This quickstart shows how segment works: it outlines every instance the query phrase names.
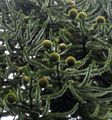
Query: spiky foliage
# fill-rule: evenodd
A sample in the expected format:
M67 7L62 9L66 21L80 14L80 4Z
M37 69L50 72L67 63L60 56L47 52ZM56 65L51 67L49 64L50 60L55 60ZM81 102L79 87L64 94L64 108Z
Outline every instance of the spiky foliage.
M62 0L37 0L34 2L22 1L15 1L11 0L11 2L6 1L7 9L2 10L1 25L3 32L0 33L2 43L0 47L0 100L1 116L13 115L14 116L18 115L19 116L18 120L60 120L58 119L64 120L68 119L68 115L72 115L74 117L80 116L84 120L107 120L112 118L112 96L111 98L112 90L112 71L112 33L111 16L112 18L111 9L111 0L76 0L75 3L70 4L70 1ZM69 10L77 10L77 16L80 13L84 13L81 19L74 19L68 16ZM66 59L71 55L74 61L73 66L69 67L66 63ZM50 49L46 49L43 45L43 40L49 40L50 45ZM105 22L100 23L96 22L96 18L99 16L104 16ZM14 97L11 101L13 100L14 104L8 104L9 99L10 95ZM60 50L60 44L66 45L66 49ZM55 61L51 61L52 54L56 58ZM24 8L24 4L30 8L28 10ZM25 82L26 78L29 82Z

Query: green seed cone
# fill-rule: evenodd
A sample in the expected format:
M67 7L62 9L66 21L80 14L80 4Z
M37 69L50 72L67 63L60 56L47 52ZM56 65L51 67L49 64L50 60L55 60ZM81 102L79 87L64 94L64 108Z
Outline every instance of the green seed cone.
M48 78L44 76L45 77L40 78L39 81L39 86L42 88L46 88L47 87L49 83Z
M79 12L77 15L77 19L86 19L87 17L87 13L85 12Z
M106 18L102 16L98 16L96 19L96 23L100 24L98 23L103 23L107 20L104 19Z
M50 49L52 46L52 42L49 40L44 40L42 43L43 47L47 49Z
M76 59L72 56L70 56L65 59L67 60L65 60L67 65L71 67L74 65L75 65Z
M52 62L58 62L60 59L60 55L58 53L54 52L50 54L50 56L49 60Z
M59 49L61 50L65 50L67 46L65 43L61 43L60 45L59 43Z
M25 75L24 74L22 78L23 82L27 83L31 81L29 80L31 80L29 76Z
M75 8L73 8L69 10L68 15L71 19L75 19L77 15L78 12L77 11Z
M11 92L7 94L6 97L6 102L10 104L13 104L17 102L17 98L15 94L12 92Z

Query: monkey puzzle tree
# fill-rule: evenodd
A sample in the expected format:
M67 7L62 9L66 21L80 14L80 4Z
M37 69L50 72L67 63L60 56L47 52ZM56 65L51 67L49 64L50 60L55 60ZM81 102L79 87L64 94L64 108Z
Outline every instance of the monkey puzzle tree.
M2 10L1 23L1 27L3 30L0 34L0 96L0 115L1 117L10 115L14 116L18 116L17 120L67 120L71 116L77 119L77 115L83 120L107 120L111 119L112 115L112 88L111 84L112 74L111 70L112 68L111 64L112 62L112 40L111 5L111 0L103 1L105 0L76 0L75 2L70 0L36 0L33 2L20 0L20 1L13 0L9 1L6 1L7 8Z

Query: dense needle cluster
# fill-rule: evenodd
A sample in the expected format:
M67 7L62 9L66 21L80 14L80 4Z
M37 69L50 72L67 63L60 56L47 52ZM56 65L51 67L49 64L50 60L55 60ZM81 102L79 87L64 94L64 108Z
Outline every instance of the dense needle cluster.
M111 20L112 16L111 12L112 8L110 0L33 0L35 1L27 0L6 0L2 9L0 19L0 26L2 30L0 32L0 118L11 114L15 119L17 115L19 117L15 120L67 120L72 118L76 119L80 118L82 120L107 120L112 119L112 97L111 99L112 90L112 24Z

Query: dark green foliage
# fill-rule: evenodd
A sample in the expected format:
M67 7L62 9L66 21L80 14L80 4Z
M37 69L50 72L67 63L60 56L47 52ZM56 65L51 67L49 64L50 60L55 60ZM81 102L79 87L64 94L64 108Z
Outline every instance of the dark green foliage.
M6 1L7 8L2 10L2 15L0 18L0 25L4 32L0 32L0 40L2 43L0 46L0 114L1 117L9 115L19 116L18 120L67 120L69 115L75 117L80 116L82 120L108 120L112 118L112 64L112 16L112 0L76 0L75 2L67 0L35 0L35 2L20 0L11 0L10 2ZM72 61L68 62L66 58L70 57L68 56L72 56ZM78 12L76 14L72 13L71 10L75 10ZM103 16L103 19L98 20L98 16ZM49 40L47 44L42 42L45 40ZM10 91L15 94L10 97ZM13 102L10 105L9 102Z

